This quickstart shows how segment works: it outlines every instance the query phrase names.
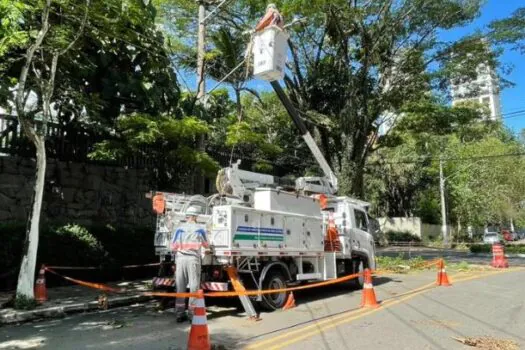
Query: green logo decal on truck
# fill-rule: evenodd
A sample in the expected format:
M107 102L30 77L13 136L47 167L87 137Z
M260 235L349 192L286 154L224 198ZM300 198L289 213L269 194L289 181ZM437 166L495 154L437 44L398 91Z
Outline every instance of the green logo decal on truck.
M275 228L252 227L246 226L238 226L236 232L234 236L234 240L255 241L259 240L264 241L284 241L283 230Z

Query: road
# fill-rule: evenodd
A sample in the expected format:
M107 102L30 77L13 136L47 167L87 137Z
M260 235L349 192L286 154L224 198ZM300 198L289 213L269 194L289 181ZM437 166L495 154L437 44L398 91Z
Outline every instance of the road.
M490 335L502 339L510 339L525 347L525 311L524 306L525 268L515 268L471 273L449 273L454 286L448 287L434 287L435 273L430 271L399 275L383 275L374 279L375 289L382 306L377 309L359 309L360 291L352 290L345 284L297 293L296 298L298 306L292 310L263 313L260 322L247 321L237 309L235 299L228 302L208 299L208 323L213 343L229 349L247 348L252 349L346 349L351 348L374 349L466 349L454 337ZM154 302L99 313L75 315L60 319L0 328L0 349L24 349L35 348L58 349L185 349L189 326L176 323L172 312L156 312Z
M450 262L458 263L464 261L473 264L485 265L489 263L491 258L491 254L474 254L467 251L461 251L450 249L437 249L421 247L389 247L385 248L378 248L377 253L378 256L386 256L395 257L402 253L405 258L420 256L427 260L438 258L443 258ZM512 266L525 266L525 254L511 254L508 258L509 264Z

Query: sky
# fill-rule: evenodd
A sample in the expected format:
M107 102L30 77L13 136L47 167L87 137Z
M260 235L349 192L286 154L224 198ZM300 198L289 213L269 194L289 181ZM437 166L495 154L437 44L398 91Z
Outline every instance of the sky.
M516 133L525 128L525 114L514 116L508 113L525 110L525 56L515 51L505 50L504 54L500 57L500 61L504 64L510 64L513 68L512 72L503 77L515 84L514 87L505 88L501 93L501 106L504 123ZM477 29L481 29L485 27L493 20L508 17L518 8L525 6L525 0L488 0L486 4L482 9L481 16L472 23L462 28L455 28L447 32L442 33L441 38L445 40L453 40L471 33Z

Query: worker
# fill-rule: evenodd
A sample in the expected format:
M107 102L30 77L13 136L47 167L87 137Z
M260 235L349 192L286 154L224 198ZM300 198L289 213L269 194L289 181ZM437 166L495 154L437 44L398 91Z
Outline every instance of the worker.
M209 246L206 235L206 230L205 225L197 224L197 217L200 212L197 207L190 207L185 211L186 222L176 228L172 241L172 248L176 255L176 261L175 280L177 293L185 293L188 285L190 293L197 292L200 288L201 271L202 257L209 251ZM186 315L185 304L185 298L176 298L175 309L176 317L176 321L180 323L192 318L195 298L189 298L188 312Z
M256 33L257 32L261 31L266 28L273 25L278 27L282 29L284 28L284 20L282 16L278 10L275 4L272 3L267 6L265 15L258 23L255 29Z

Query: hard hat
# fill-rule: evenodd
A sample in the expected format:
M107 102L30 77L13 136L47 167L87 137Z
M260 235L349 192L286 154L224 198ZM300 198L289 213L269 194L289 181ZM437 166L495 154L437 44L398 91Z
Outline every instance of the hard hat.
M269 8L277 9L277 6L273 3L271 3L267 5L266 10L271 9Z
M198 216L201 212L201 211L198 207L194 206L190 206L185 212L185 215L188 216Z

